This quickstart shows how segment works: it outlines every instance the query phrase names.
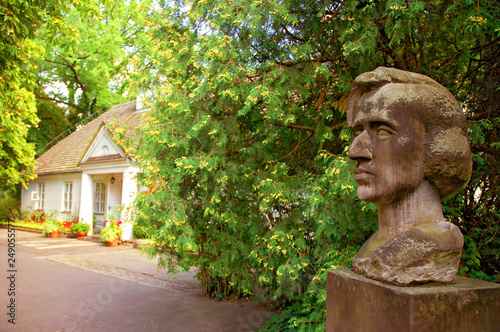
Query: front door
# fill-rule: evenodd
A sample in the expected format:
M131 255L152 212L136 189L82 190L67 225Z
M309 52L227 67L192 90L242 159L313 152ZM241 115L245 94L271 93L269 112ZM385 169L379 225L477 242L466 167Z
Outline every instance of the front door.
M94 229L102 229L105 225L106 203L106 183L103 181L96 181L94 187L94 210L93 208L94 216Z

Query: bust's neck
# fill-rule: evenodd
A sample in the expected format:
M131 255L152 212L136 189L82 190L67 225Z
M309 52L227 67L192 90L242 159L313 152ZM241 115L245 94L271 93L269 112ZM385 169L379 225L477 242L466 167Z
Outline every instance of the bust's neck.
M430 185L428 181L423 181L417 189L412 193L399 202L391 204L378 204L379 234L379 238L391 238L412 227L433 222L437 222L444 221L444 218L441 203L439 196L435 189Z

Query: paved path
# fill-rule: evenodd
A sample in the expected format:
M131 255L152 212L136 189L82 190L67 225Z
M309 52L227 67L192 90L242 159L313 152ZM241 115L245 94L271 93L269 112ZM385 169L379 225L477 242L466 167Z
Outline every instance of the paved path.
M193 278L195 271L172 274L165 270L157 270L155 261L149 259L130 246L108 247L99 242L65 238L52 239L42 238L40 234L16 231L16 293L14 297L16 304L16 325L8 324L6 313L0 314L0 331L224 331L245 331L249 327L263 324L272 314L249 303L237 303L219 302L201 298L197 280ZM7 229L0 228L0 259L2 270L0 274L0 307L6 308L11 298L5 290L8 286L8 262Z

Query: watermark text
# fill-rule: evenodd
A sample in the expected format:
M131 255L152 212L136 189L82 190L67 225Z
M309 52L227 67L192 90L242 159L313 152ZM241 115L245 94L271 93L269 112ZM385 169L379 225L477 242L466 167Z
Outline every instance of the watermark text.
M8 234L7 267L7 273L8 285L7 289L8 301L7 308L8 322L15 325L16 315L16 277L17 273L16 260L16 231L13 227L12 229L9 221L8 226Z

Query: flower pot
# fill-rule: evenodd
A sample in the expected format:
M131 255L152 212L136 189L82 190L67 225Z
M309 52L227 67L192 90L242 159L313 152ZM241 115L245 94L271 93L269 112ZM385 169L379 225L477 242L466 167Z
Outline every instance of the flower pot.
M87 232L79 232L74 234L77 236L75 237L80 238L84 238L87 234Z
M107 244L108 246L113 247L118 245L119 238L117 238L112 241L108 241Z
M51 232L50 235L51 238L58 238L59 236L59 231L57 230L58 231Z

